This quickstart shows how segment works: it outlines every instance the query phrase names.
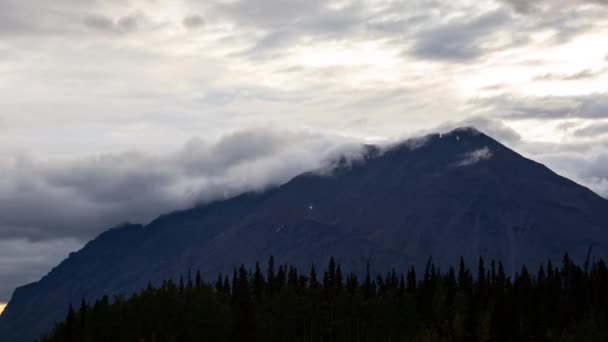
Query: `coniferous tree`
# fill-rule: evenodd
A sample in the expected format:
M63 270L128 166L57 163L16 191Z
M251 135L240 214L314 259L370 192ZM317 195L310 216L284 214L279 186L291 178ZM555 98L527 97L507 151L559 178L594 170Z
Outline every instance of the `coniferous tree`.
M274 257L270 256L268 263L267 272L267 278L266 278L269 288L270 292L272 292L276 289L275 284L276 286L275 278L274 261Z
M265 281L260 267L259 262L256 262L255 268L255 272L253 278L253 292L255 297L258 298L261 296L265 288Z
M75 321L75 316L73 308L71 304L69 306L67 315L66 320L66 341L69 342L75 341L74 335L75 336L76 335L75 328L74 319Z
M550 263L541 266L532 274L525 266L512 277L507 275L501 262L489 260L487 269L484 261L477 265L477 277L473 277L461 258L459 268L448 267L445 273L430 261L421 280L417 281L414 268L401 275L396 270L372 276L368 266L364 279L360 282L356 273L347 273L344 283L341 264L324 269L326 290L319 289L315 269L311 267L310 277L300 276L296 267L282 264L274 278L276 288L272 289L258 266L251 272L242 265L234 270L232 278L219 276L213 288L201 281L200 286L176 285L172 279L165 280L157 288L150 284L140 292L129 297L117 296L112 300L105 296L89 304L83 300L77 312L70 306L64 321L59 323L41 342L68 341L219 341L351 341L355 342L428 340L433 341L562 341L608 341L608 270L603 260L589 260L587 265L578 266L567 256L563 257L561 267L556 268Z
M317 275L314 264L312 264L311 267L309 280L309 284L310 288L314 289L318 287L319 285L317 278Z
M195 278L195 284L196 288L200 288L202 285L202 280L200 272L200 270L197 270ZM221 272L219 275L221 282Z

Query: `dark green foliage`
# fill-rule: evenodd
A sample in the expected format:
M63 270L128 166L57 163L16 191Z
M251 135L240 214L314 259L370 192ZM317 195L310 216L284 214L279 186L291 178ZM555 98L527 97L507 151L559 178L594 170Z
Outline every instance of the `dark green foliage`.
M265 277L258 263L252 272L242 266L234 270L231 279L220 274L213 287L203 283L198 272L193 282L189 270L185 280L181 276L177 285L171 279L156 288L150 285L141 292L126 299L119 296L110 301L106 296L89 305L83 300L77 312L70 305L65 321L57 325L41 342L62 341L270 341L550 341L608 341L608 269L603 261L586 261L583 267L576 266L566 254L559 269L548 263L532 273L524 267L512 278L507 276L501 263L478 261L474 277L462 259L457 270L451 267L443 273L429 260L423 276L418 280L413 268L401 275L394 271L374 277L368 271L362 281L353 273L344 273L340 265L332 257L320 283L313 265L307 275L301 275L296 268L279 264L275 271L274 259L270 259Z

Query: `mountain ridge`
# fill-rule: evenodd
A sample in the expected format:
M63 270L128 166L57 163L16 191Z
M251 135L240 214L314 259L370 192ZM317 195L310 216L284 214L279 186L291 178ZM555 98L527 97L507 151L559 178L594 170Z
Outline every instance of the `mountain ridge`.
M208 281L221 272L225 274L241 263L266 259L269 255L304 268L336 256L345 268L361 272L367 264L384 264L403 269L412 265L421 267L431 255L439 266L455 262L460 255L471 261L481 256L504 261L507 271L514 272L523 264L533 267L551 257L554 261L567 251L575 258L584 258L591 243L597 256L604 256L608 249L608 233L603 222L608 222L608 202L590 190L513 151L474 128L469 127L407 140L386 148L366 146L360 158L339 158L329 172L323 169L304 173L277 187L261 192L249 192L230 198L162 215L147 225L122 225L101 234L79 251L71 255L39 281L17 289L0 320L0 333L17 341L26 340L49 329L54 319L62 318L68 304L97 298L104 294L129 293L139 290L149 281L158 282L191 269L200 269Z

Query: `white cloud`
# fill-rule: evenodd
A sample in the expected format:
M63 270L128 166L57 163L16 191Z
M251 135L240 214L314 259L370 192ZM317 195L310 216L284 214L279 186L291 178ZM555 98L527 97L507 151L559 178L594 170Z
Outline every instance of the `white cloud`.
M491 158L492 154L491 150L487 147L482 148L468 153L463 156L462 160L457 163L457 166L461 167L473 165L478 163L481 161L487 160Z

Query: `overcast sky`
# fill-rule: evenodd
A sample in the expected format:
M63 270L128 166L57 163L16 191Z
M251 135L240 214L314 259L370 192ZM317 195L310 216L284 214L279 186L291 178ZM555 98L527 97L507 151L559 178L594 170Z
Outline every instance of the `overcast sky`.
M608 197L608 0L378 0L234 0L230 1L158 0L0 0L0 302L7 302L15 286L37 280L61 260L104 229L125 221L145 223L164 212L283 182L298 173L318 166L339 152L356 153L359 142L387 142L408 136L472 124L505 144Z

